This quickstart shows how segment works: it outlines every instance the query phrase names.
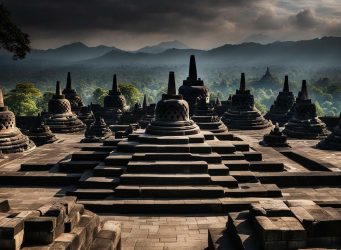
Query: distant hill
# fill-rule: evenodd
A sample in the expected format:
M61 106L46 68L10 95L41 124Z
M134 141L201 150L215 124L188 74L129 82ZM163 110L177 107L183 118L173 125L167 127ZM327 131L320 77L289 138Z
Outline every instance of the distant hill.
M135 52L150 53L154 54L158 53L161 53L167 50L172 49L189 49L189 47L180 41L175 40L173 41L162 42L160 43L155 45L143 47Z
M276 40L267 35L261 34L251 34L240 41L240 43L246 43L253 42L263 44L267 44L275 41Z

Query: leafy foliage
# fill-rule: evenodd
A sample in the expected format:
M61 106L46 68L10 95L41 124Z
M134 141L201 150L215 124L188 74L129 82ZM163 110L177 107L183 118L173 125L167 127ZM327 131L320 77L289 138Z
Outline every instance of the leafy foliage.
M0 47L14 54L12 59L23 59L30 50L30 43L29 36L21 31L13 21L10 14L4 6L0 3Z
M108 90L107 90L103 88L96 88L93 93L93 99L94 103L99 104L100 104L102 107L104 103L104 99L107 94L108 96Z
M119 87L122 93L125 97L128 105L132 106L137 102L141 102L141 100L143 95L133 84L127 83L125 84L120 84Z

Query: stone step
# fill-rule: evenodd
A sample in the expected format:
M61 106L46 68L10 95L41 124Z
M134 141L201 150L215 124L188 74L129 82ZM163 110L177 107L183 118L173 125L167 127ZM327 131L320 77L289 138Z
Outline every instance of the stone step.
M276 188L271 189L266 186L252 187L240 186L240 188L234 189L226 189L225 192L225 196L228 197L238 198L251 197L282 197L282 193L281 193L280 189Z
M250 163L248 161L244 160L223 160L223 164L225 164L230 170L231 171L249 171L250 169Z
M124 166L107 166L103 163L102 163L98 165L94 168L93 176L104 177L118 177L122 175L126 170L126 167Z
M221 157L220 155L215 153L209 154L202 154L182 153L136 153L132 155L132 160L137 161L204 161L208 163L221 163Z
M12 172L4 171L0 173L0 185L11 186L57 186L57 187L76 184L81 176L80 174L53 173L45 171L25 172Z
M86 170L92 169L96 167L100 162L101 161L76 161L70 160L72 161L67 161L61 162L58 164L58 168L60 172L71 173L82 173Z
M100 199L104 199L115 194L113 189L84 189L80 188L72 191L68 191L65 193L69 196L75 196L79 199L92 199L96 200Z
M110 155L106 157L104 161L105 165L110 166L124 166L128 164L128 163L131 159L132 158L132 154L118 153L113 153L115 154L110 154Z
M210 183L210 176L207 174L124 174L120 176L121 184L126 185L146 185L150 184L157 185L206 185Z
M220 250L224 249L233 250L238 250L238 248L234 245L230 235L228 233L226 227L222 228L209 228L208 231L208 250Z
M112 189L116 187L119 183L119 178L111 177L105 177L91 176L89 176L84 177L83 179L83 177L79 180L78 185L80 188L87 189Z
M219 186L162 186L156 187L158 186L129 186L119 185L115 190L115 196L120 197L135 197L166 198L215 198L224 196L224 189Z
M201 153L208 154L212 152L212 150L210 146L204 143L200 144L196 144L178 145L173 145L171 144L167 145L163 145L143 144L139 144L134 147L134 151L137 152L143 153L143 152L147 153L151 152L152 153ZM131 152L133 151L129 151L127 152Z
M239 152L236 152L232 154L220 154L222 158L222 160L245 160L245 155L243 153Z
M245 212L237 213L229 213L228 221L227 226L228 230L228 234L231 235L231 238L237 249L252 250L258 250L262 249L260 242L254 230L253 231L253 227L252 223L248 220L248 213L246 210Z
M110 152L116 149L116 146L107 146L99 145L95 146L97 145L94 145L90 146L84 146L80 149L83 151L97 151Z
M127 166L127 173L207 173L208 169L207 163L203 161L184 161L186 162L178 161L130 161Z
M250 147L248 143L241 141L233 141L231 142L236 149L236 151L249 151Z
M253 172L249 171L230 171L230 173L229 174L235 178L238 182L239 183L245 183L256 182L258 181Z
M250 170L256 172L280 172L284 171L284 163L265 161L251 161L250 164Z
M244 156L245 160L250 161L262 161L262 153L254 151L250 151L248 152L242 152L242 153Z
M77 152L73 152L71 160L74 161L103 161L109 154L109 152L93 151L81 151Z
M135 139L141 143L152 144L159 144L157 145L164 144L188 144L189 142L189 138L186 136L155 136L143 134L138 137Z
M225 133L216 133L214 134L216 138L222 141L232 141L234 137L233 134L228 133L224 132Z
M115 137L111 137L107 139L103 142L103 146L117 146L117 144L121 141L126 139L120 139L122 138L118 139L114 138Z
M57 164L55 163L32 163L26 162L28 163L22 163L20 166L20 171L47 171L49 170Z
M223 201L217 198L211 199L178 199L180 198L171 199L157 198L154 199L141 197L136 199L132 198L126 198L110 197L104 200L93 200L79 199L77 202L84 205L86 209L90 210L97 213L106 213L113 214L111 213L134 214L176 214L210 214L215 215L218 213L226 213L226 211L235 211L248 210L250 207L251 201L237 200L232 201L226 200Z
M209 164L208 167L208 173L212 176L218 176L229 175L229 168L227 167L223 164Z
M208 141L207 143L212 147L212 151L217 153L220 154L230 154L235 152L236 150L235 146L229 142L225 141L213 140L215 141Z
M220 186L233 188L233 187L237 188L238 187L238 183L235 178L234 178L231 176L211 176L211 184L214 185L218 185Z

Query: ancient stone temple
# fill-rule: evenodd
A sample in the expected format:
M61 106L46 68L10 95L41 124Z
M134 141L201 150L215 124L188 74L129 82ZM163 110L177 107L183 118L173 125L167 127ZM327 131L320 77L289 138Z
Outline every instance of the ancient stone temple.
M102 117L98 116L96 118L94 123L88 126L85 132L85 138L81 140L81 142L86 143L98 142L102 142L106 139L113 135L112 131L111 130Z
M56 87L56 93L48 103L48 113L45 118L45 122L50 128L54 133L73 133L77 132L84 131L86 127L82 121L78 119L76 115L72 111L70 103L61 92L60 86L60 82L57 80Z
M68 71L66 87L65 88L62 92L63 95L65 95L65 98L70 101L72 111L75 112L79 111L83 104L81 97L77 94L76 90L72 88L71 74Z
M284 86L282 91L280 91L274 103L270 108L270 109L265 116L266 119L270 119L273 123L278 123L280 127L281 126L282 126L286 123L287 123L291 115L292 115L290 111L293 106L295 102L295 98L293 93L289 90L289 87L288 76L285 76Z
M268 66L265 73L259 80L252 82L251 81L251 85L259 88L272 88L277 87L278 81L275 77L271 74L270 69Z
M266 134L263 136L263 140L259 143L263 146L272 147L287 147L289 146L287 142L287 136L283 134L279 127L278 123L276 123L275 127L271 130L269 134Z
M0 151L5 154L12 153L22 152L27 151L34 148L35 144L31 141L30 141L28 137L21 133L20 129L16 127L16 119L14 113L9 110L7 106L5 106L4 101L3 95L2 88L0 88L0 126L1 124L0 131Z
M334 150L340 151L341 149L341 112L340 114L339 121L339 125L334 128L329 136L321 141L317 144L317 147L321 149Z
M307 139L313 139L322 138L326 137L329 133L327 129L325 124L317 117L315 104L309 98L307 88L306 80L303 80L302 83L301 92L300 90L296 99L296 102L293 108L293 116L289 120L289 121L285 126L284 133L290 137L294 138Z
M208 131L215 135L216 136L221 136L225 135L229 131L228 130L224 123L223 123L218 115L216 115L213 106L209 103L208 103L203 99L202 99L195 105L194 110L194 114L192 117L193 121L195 121L202 131Z
M254 129L263 129L271 126L273 124L264 118L260 113L255 106L254 101L254 97L250 94L250 90L246 89L245 79L245 75L243 72L241 75L240 87L239 90L236 90L236 94L232 96L231 105L228 111L224 115L222 119L229 129L251 130Z
M195 103L201 99L203 99L207 102L209 102L209 92L208 87L204 85L204 83L201 79L197 77L197 71L195 57L194 55L191 55L190 60L189 70L189 74L186 80L183 81L183 85L179 87L179 92L188 103L190 108L190 113L192 114L192 110L191 109L194 109Z
M117 74L114 74L113 79L112 88L104 99L104 106L102 114L101 114L105 121L108 125L112 125L118 123L118 122L120 118L123 113L129 110L129 106L127 106L125 98L122 94L118 86L116 75Z
M45 124L43 119L42 118L41 114L39 114L36 119L36 122L33 127L29 130L27 134L30 140L31 140L37 145L35 146L39 146L57 141L57 139L55 135L52 132L49 126Z
M82 106L77 113L78 118L87 126L93 123L94 123L95 119L94 115L92 111L91 106Z

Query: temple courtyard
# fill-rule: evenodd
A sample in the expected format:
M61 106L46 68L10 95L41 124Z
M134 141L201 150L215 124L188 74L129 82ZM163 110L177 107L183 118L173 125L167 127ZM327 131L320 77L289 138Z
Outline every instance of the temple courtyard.
M101 220L110 219L121 223L123 249L203 249L208 247L208 228L217 230L225 227L228 218L227 213L254 201L271 199L275 198L243 197L234 198L228 197L215 199L215 202L225 204L226 209L217 213L196 211L194 207L191 213L173 212L170 205L168 211L151 213L141 208L140 212L136 211L126 213L122 212L116 213L99 213ZM73 152L78 152L85 145L79 142L83 138L83 134L59 134L57 143L48 144L18 157L18 154L9 156L1 161L1 170L0 181L9 176L12 171L14 176L20 174L20 166L31 163L41 163L54 165L61 161L69 159ZM0 199L7 199L13 209L34 209L56 197L63 196L69 190L74 189L72 185L59 187L39 186L39 184L18 182L15 186L0 187ZM333 187L325 184L320 186L317 182L313 187L281 187L282 196L275 199L283 200L304 199L311 200L319 204L337 204L341 205L341 194L339 186ZM291 150L314 162L318 165L323 166L329 171L336 172L341 171L341 151L325 151L319 150L314 147L319 140L300 140L290 139ZM250 144L251 148L262 153L264 160L271 161L275 160L284 163L286 172L312 172L308 165L295 161L280 153L278 149L261 147L258 143L267 130L259 131L233 131L234 135L239 137ZM193 203L198 204L208 202L202 199L189 199L171 201L164 198L163 203L173 203L180 204ZM27 174L40 176L45 179L52 174L43 170L26 172ZM87 147L99 147L101 143L87 144ZM146 201L141 198L140 203L152 203L151 199ZM105 200L98 201L105 204Z

